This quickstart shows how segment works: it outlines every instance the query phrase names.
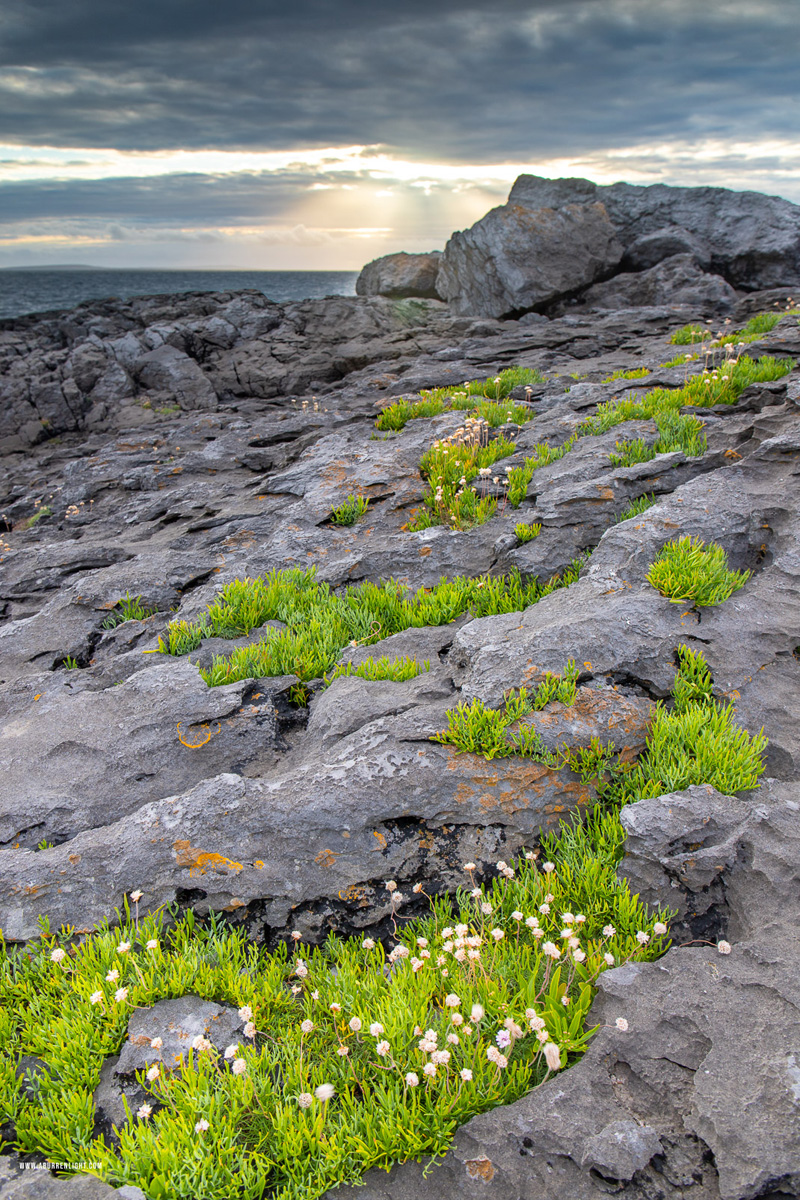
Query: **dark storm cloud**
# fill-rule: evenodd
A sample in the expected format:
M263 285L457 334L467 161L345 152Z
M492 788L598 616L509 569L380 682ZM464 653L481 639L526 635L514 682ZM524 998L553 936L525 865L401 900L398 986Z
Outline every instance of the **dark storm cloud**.
M562 155L641 142L716 136L743 139L796 136L796 84L800 29L796 0L566 0L485 0L480 6L451 0L335 0L267 0L170 0L6 0L0 20L0 140L41 145L114 146L118 148L231 147L273 148L382 143L397 152L440 161L498 161Z

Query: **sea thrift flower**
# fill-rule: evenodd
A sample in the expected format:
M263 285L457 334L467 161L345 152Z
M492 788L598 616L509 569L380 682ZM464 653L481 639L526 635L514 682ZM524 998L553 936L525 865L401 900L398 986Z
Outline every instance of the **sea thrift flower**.
M472 890L470 894L472 898L479 899L482 894L481 888L477 887Z
M388 1055L390 1051L390 1043L385 1040L381 1040L375 1045L376 1052L379 1056L384 1057Z
M245 1024L243 1031L244 1036L250 1039L254 1039L256 1032L256 1028L255 1024L251 1020Z
M141 1120L148 1120L152 1114L152 1106L148 1104L142 1104L137 1111L137 1117Z
M312 1021L306 1018L301 1024L301 1031L305 1034L312 1032L314 1028L314 1025Z
M629 1025L627 1020L622 1017L618 1017L615 1022L617 1029L624 1032L629 1029Z
M315 1096L322 1102L327 1102L335 1095L335 1089L333 1085L329 1083L325 1083L318 1086L315 1090Z
M120 954L125 954L129 952L131 948L131 944L128 942L121 942L116 948L116 952Z
M573 953L573 957L574 961L578 963L582 963L586 958L586 953L579 949L575 949Z
M341 1012L341 1005L333 1001L330 1006L331 1011L336 1012Z
M435 1077L437 1071L436 1066L432 1063L427 1063L423 1069L423 1074L428 1077L431 1078Z
M518 922L523 920L523 912L516 910L511 913L511 918Z
M471 1019L476 1022L478 1022L485 1016L485 1010L483 1006L476 1003L471 1007Z
M469 862L464 864L464 870L468 872L474 871L476 868L476 863Z
M370 950L375 948L375 941L371 938L365 938L362 942L362 947L366 949Z
M213 1049L212 1042L202 1035L199 1035L193 1039L192 1046L193 1049L199 1052L209 1051Z
M308 973L308 969L302 961L299 961L295 969L295 973L298 977L303 978L307 977Z
M241 1058L237 1058L233 1061L232 1068L233 1075L241 1075L245 1073L247 1069L247 1064L245 1059Z
M545 955L554 959L560 957L560 950L553 942L549 941L542 944L542 950Z
M358 1032L362 1029L362 1024L361 1020L357 1017L353 1017L349 1022L349 1028L354 1032Z
M490 902L484 902L480 905L482 914L488 915L493 912L493 908Z
M460 1044L460 1039L458 1035L452 1032L448 1034L446 1039L449 1044L456 1045Z
M605 937L613 937L616 933L616 929L613 925L609 924L604 927L603 928L602 932Z
M460 1026L463 1022L463 1017L459 1012L454 1012L451 1016L451 1021L453 1025Z
M158 1065L153 1065L148 1071L146 1075L147 1080L151 1082L155 1081L160 1075L160 1070Z
M646 945L650 940L650 935L643 931L638 931L636 935L637 941L642 945Z
M291 936L293 940L298 941L302 939L302 933L297 930L293 930Z
M93 1005L100 1003L103 999L103 991L96 991L91 994L90 999L90 1003Z
M224 1058L227 1060L231 1060L237 1057L239 1046L238 1044L231 1044L224 1050Z
M158 948L159 942L155 939L150 939L146 944L146 949L150 950L154 950Z
M249 1006L243 1006L238 1011L238 1015L241 1020L248 1022L252 1020L253 1014L252 1008Z
M429 944L429 940L423 937L419 937L416 939L416 943L419 948L427 948Z
M434 1065L446 1065L450 1059L450 1052L446 1050L436 1050L431 1055L431 1060Z
M656 935L661 936L667 933L668 929L667 925L662 922L656 922L653 927L653 931Z
M393 880L388 880L385 885L385 889L391 893L397 889L397 883Z
M530 916L525 919L525 924L530 928L535 928L538 924L538 920L535 916Z
M51 960L55 963L59 963L63 961L66 957L66 952L61 948L57 948L52 951L50 956Z
M546 915L550 912L550 904L546 902L539 906L539 912Z
M376 1022L369 1025L369 1032L373 1037L377 1037L384 1032L384 1028L381 1023Z
M543 1048L546 1062L549 1070L556 1070L560 1069L561 1063L561 1055L560 1048L554 1042L547 1042Z
M119 972L115 969L110 970L106 976L106 980L110 982L116 982L119 978Z
M491 935L497 943L505 937L504 931L498 928L494 928L491 932Z
M142 899L143 893L141 890L136 890L130 894L130 899L137 903Z
M551 862L546 862L542 864L542 869L544 872L549 874L555 870L555 864Z
M413 893L417 894L421 893L423 889L423 885L420 883L416 883L412 889Z
M313 1096L309 1093L300 1093L297 1099L300 1109L306 1109L310 1107L313 1102Z
M340 1045L337 1051L337 1055L344 1057L348 1056L350 1052L348 1047L345 1045Z
M157 1036L150 1041L151 1048L156 1049L161 1049L163 1046L163 1042L162 1038Z
M210 1127L210 1123L204 1118L197 1121L194 1127L196 1133L201 1133L207 1131Z
M609 967L613 967L615 964L615 959L613 954L607 952L604 955L604 959Z
M731 946L726 940L722 940L717 943L717 947L718 953L726 955L731 953Z
M461 1069L460 1075L461 1079L466 1082L472 1081L473 1077L473 1074L471 1070L467 1068Z
M128 989L123 987L116 990L114 998L116 1002L120 1003L124 1001L127 997L128 993Z
M412 1087L417 1087L419 1083L419 1078L417 1074L413 1072L408 1072L405 1076L405 1082L407 1086Z
M449 993L445 999L445 1006L454 1008L459 1006L461 1002L460 997L454 993Z

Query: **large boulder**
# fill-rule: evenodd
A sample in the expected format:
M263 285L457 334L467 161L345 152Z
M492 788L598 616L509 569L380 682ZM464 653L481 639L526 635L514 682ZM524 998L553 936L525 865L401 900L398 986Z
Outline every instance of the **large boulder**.
M692 253L677 253L647 270L624 272L609 280L593 285L584 295L583 300L593 307L608 309L625 309L648 305L686 305L697 311L712 312L730 312L736 303L737 293L721 275L704 272Z
M455 312L497 317L516 315L580 290L611 273L621 260L622 248L602 203L569 203L559 208L541 206L534 209L514 202L493 209L470 229L453 234L445 247L436 282L437 290Z
M360 296L371 296L380 295L392 298L407 298L412 297L436 299L440 298L436 286L436 279L442 252L434 251L429 253L411 254L404 252L383 256L368 263L362 270L356 282L356 293Z
M692 253L703 265L724 276L734 287L749 291L797 284L800 280L800 206L779 197L712 187L674 187L662 184L643 186L620 183L600 187L584 179L553 180L524 174L517 179L509 196L509 205L519 205L534 211L544 206L565 207L575 203L602 202L625 253L624 265L634 269L647 268L675 254Z

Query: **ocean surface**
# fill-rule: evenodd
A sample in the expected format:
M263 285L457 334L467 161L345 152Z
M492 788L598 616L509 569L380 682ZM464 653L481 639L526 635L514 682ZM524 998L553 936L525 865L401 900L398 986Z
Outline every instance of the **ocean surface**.
M71 308L85 300L158 294L174 294L197 291L224 291L256 288L275 302L284 302L335 295L354 295L358 272L311 271L169 270L131 269L10 269L0 269L0 318Z

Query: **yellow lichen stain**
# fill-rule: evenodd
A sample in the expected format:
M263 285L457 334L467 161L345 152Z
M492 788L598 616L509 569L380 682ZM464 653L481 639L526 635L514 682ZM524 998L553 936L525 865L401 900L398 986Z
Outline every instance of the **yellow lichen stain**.
M185 739L181 732L181 728L182 722L177 722L177 728L178 738L182 745L190 749L198 749L205 745L215 736L221 731L221 725L217 721L217 729L212 731L208 723L200 724L201 740L195 742L191 742Z
M321 866L329 868L333 867L335 865L337 854L329 849L322 849L314 858L314 862Z
M614 493L611 487L598 484L595 485L601 499L612 500L614 499Z
M373 836L376 840L381 850L385 849L388 843L386 837L378 830L373 831Z
M348 888L338 891L338 897L340 901L352 903L358 903L360 907L366 907L368 903L367 892L364 887L357 885L350 885Z
M419 549L419 557L425 557L429 556L432 552L432 548L428 546L424 546Z
M481 1156L475 1159L465 1161L465 1167L466 1173L473 1179L479 1178L489 1183L493 1178L495 1173L495 1169L490 1159L485 1156Z
M246 902L240 898L234 897L227 906L224 907L224 911L233 911L239 908L246 906Z
M238 871L244 870L244 865L215 852L206 852L198 848L193 848L188 840L178 839L172 844L176 854L176 862L178 866L190 868L190 876L203 875L209 870L218 870L223 869Z
M258 870L264 869L264 862L261 860L255 860L253 864L254 868Z
M68 860L72 866L77 866L81 861L82 855L73 853L69 855Z
M424 832L421 832L419 836L419 844L422 849L431 850L435 847L435 839L432 831L428 831Z

